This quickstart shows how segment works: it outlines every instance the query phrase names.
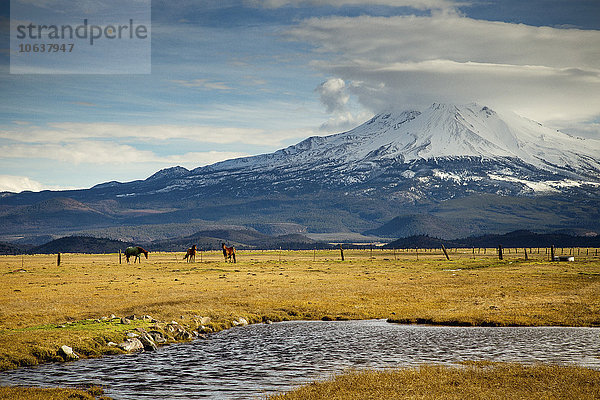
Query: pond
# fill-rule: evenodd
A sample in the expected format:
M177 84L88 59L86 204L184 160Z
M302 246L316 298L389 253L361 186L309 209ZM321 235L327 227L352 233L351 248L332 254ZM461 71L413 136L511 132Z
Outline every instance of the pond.
M93 384L104 386L106 395L118 399L259 399L268 394L286 390L311 381L326 378L350 368L378 368L416 366L423 363L450 364L468 360L483 360L528 363L539 362L561 364L573 364L600 370L600 330L593 328L533 327L449 327L391 324L383 320L330 322L320 321L301 321L254 325L230 329L190 343L165 346L158 351L57 364L50 364L0 373L0 385L53 386L65 387Z

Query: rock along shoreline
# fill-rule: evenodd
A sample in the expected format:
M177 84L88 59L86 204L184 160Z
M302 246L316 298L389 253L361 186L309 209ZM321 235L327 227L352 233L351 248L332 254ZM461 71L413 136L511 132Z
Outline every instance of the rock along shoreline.
M102 318L70 322L45 327L45 329L60 330L67 330L93 326L95 333L74 338L67 335L63 338L56 339L54 346L50 347L34 344L28 348L23 348L21 352L22 356L17 359L11 364L2 363L0 370L17 369L52 362L68 362L82 359L149 351L155 351L162 347L170 344L186 342L196 339L207 338L209 334L214 333L237 326L243 326L258 322L272 322L264 318L251 319L251 323L244 316L227 320L213 321L210 317L196 316L186 319L182 316L182 322L172 321L168 322L158 320L149 315L138 316L133 314L122 318L113 314Z

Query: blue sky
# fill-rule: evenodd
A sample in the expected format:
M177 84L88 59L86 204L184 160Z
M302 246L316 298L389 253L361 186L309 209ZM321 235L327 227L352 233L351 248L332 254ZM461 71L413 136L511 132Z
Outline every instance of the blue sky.
M494 108L506 108L563 131L591 138L600 137L600 0L467 1L441 0L227 0L223 1L163 0L151 2L151 74L10 74L9 1L2 1L1 16L0 89L2 93L0 120L0 191L86 188L102 182L143 179L163 168L180 165L189 169L234 157L270 152L313 135L324 135L349 129L384 109L420 109L434 102L483 103ZM56 10L74 3L63 0L12 0ZM75 3L83 6L95 3L90 0Z

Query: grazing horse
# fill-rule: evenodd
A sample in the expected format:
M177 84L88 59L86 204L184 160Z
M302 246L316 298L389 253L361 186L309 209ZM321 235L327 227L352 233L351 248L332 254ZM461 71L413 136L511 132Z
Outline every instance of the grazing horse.
M232 247L227 247L223 242L222 244L223 253L225 260L225 262L227 262L228 258L231 262L236 263L235 249L232 245Z
M148 251L142 248L143 247L136 246L138 247L130 247L126 248L125 253L126 258L128 263L131 256L134 256L134 263L135 263L137 259L139 263L141 263L141 259L140 255L143 253L145 256L147 260L148 256Z
M195 262L196 251L196 245L193 245L191 248L187 249L187 252L183 259L186 260L187 260L188 263L193 262Z

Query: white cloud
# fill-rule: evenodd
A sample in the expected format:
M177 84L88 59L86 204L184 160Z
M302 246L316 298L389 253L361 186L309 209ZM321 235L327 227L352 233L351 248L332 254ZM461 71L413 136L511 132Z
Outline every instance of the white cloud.
M217 90L226 91L233 90L232 87L223 82L215 81L210 81L206 79L194 79L190 80L171 80L171 82L184 87L201 89L210 90Z
M549 121L547 125L555 127L560 130L564 132L568 132L569 134L585 138L591 138L600 139L600 123L596 122L569 123L565 125L565 121Z
M564 125L594 119L600 112L600 53L598 47L600 32L595 30L562 29L477 20L456 15L439 13L428 17L406 16L382 17L337 17L308 19L288 31L288 37L313 44L316 52L313 66L348 83L347 90L356 95L362 105L373 111L391 107L422 107L437 101L465 103L476 101L495 107L511 109L520 114L539 121L562 121Z
M441 14L428 17L407 16L377 17L362 16L353 18L349 17L314 18L306 20L288 32L296 38L314 43L322 51L341 53L340 59L351 60L356 57L360 60L370 59L377 62L414 61L443 59L465 62L469 61L524 65L544 65L556 67L585 66L590 67L597 66L599 56L596 50L600 32L592 30L562 29L472 19L451 14Z
M320 130L327 133L335 133L352 129L359 125L363 123L373 116L373 114L369 112L360 112L356 115L350 112L346 112L342 113L338 113L333 116L320 126Z
M113 123L94 123L63 122L59 123L49 123L45 126L21 125L4 127L0 132L0 139L26 143L72 143L80 140L99 139L120 139L131 138L132 143L138 142L153 143L174 139L183 139L198 142L221 144L234 144L238 143L254 145L263 145L267 143L274 146L281 145L285 139L297 138L300 133L295 131L268 131L264 129L211 126L149 125L133 125Z
M334 6L338 7L345 6L368 5L380 5L396 7L409 7L422 10L437 9L447 9L456 7L466 3L452 0L246 0L245 3L252 6L256 6L268 8L277 8L287 6L299 7L302 6Z
M320 100L326 107L328 113L337 112L342 112L346 110L346 105L349 99L349 96L346 92L346 86L344 80L337 78L331 78L320 84L315 90L320 96Z
M30 158L52 160L76 165L89 164L102 165L100 164L123 165L141 163L148 163L164 165L184 165L192 168L232 158L247 156L247 153L214 151L198 152L190 152L183 154L178 154L161 156L152 151L138 149L133 146L113 143L94 141L81 141L76 143L62 144L57 143L49 144L16 144L1 146L0 151L5 159L12 158L25 159Z
M18 193L24 191L60 190L73 189L70 187L62 187L50 185L45 185L37 181L33 180L28 177L24 176L4 175L0 175L0 192L6 191L11 192Z
M356 85L356 82L349 85L343 80L339 78L330 78L319 85L315 90L320 96L320 101L326 108L327 113L333 114L328 120L320 125L319 130L325 133L335 133L349 130L355 127L372 117L372 113L363 111L351 110L352 106L349 104L350 96L348 91L351 87Z
M140 150L128 145L121 145L113 143L90 141L80 141L80 142L65 144L56 143L44 144L12 144L1 146L0 151L5 159L11 158L26 159L44 159L75 164L81 164L130 163L155 161L157 157L152 152Z

